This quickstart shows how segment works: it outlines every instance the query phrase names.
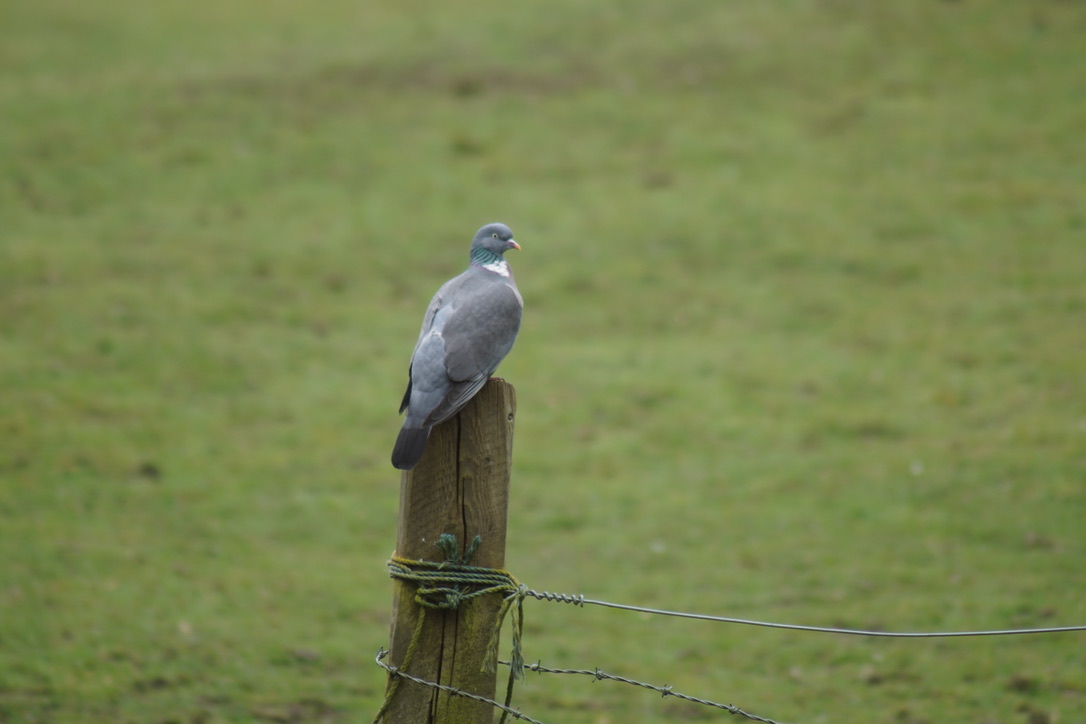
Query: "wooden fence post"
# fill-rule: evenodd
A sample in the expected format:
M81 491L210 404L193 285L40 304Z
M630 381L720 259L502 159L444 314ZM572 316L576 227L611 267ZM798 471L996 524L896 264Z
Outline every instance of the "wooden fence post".
M461 555L477 534L482 542L471 558L470 565L492 568L504 568L510 471L516 401L514 387L500 379L491 379L457 416L434 428L421 461L413 470L402 472L400 505L396 551L399 556L415 560L444 561L444 555L436 544L441 533L455 535ZM406 673L493 699L497 673L483 673L482 667L489 637L494 628L501 602L499 596L484 596L467 601L454 611L427 610L421 637ZM475 724L492 721L492 706L401 678L383 721L387 724ZM401 666L421 611L414 599L415 585L395 580L389 662L394 667Z

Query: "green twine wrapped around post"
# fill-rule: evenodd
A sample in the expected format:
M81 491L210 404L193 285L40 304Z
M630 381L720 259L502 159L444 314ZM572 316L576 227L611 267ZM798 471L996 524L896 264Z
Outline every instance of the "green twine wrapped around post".
M414 600L422 609L400 668L406 670L417 648L427 610L455 611L462 603L479 597L494 594L504 594L504 599L499 610L494 629L489 638L482 669L488 673L493 673L497 667L501 628L507 615L512 611L513 642L509 677L506 698L506 706L511 702L514 681L523 677L524 666L522 650L523 616L523 603L528 588L506 570L471 566L469 561L481 542L481 537L476 536L463 555L459 555L456 536L441 533L437 545L445 554L446 560L442 562L409 559L394 555L387 563L390 575L394 579L416 584ZM398 680L390 686L384 703L374 720L374 724L380 721L391 702L397 688Z

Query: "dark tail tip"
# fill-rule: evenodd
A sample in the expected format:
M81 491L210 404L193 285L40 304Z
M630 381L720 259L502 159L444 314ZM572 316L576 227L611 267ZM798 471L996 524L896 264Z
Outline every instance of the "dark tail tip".
M430 428L410 428L404 427L400 431L393 449L391 460L394 467L401 470L409 470L417 464L423 455L430 432Z

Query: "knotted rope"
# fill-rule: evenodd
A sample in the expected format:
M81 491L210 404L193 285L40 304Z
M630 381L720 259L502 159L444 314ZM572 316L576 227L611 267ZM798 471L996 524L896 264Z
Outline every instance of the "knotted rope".
M418 648L427 610L449 611L458 609L463 602L491 594L502 594L504 598L486 648L482 670L493 674L497 666L501 627L507 615L512 611L513 645L506 699L506 705L510 704L515 679L523 678L524 665L522 651L523 605L528 589L506 570L473 566L468 563L481 543L481 538L477 535L462 556L458 552L457 538L450 534L440 534L437 544L447 558L442 562L408 559L394 554L387 564L391 578L416 585L414 600L421 608L407 650L398 668L406 672ZM384 702L372 723L378 724L391 704L401 679L393 673L393 679L388 688Z

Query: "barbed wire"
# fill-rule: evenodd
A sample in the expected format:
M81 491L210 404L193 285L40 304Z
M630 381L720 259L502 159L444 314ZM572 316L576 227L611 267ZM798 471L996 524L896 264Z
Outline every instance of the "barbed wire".
M598 668L592 670L582 669L563 669L547 667L538 662L533 664L524 664L524 669L538 673L590 676L596 681L609 680L651 690L661 694L663 698L671 697L693 703L723 710L731 714L764 724L782 724L776 720L759 716L734 705L721 703L675 691L671 685L659 686L622 676L605 672ZM384 659L388 656L389 652L381 646L376 656L375 663L394 677L400 677L421 685L487 704L503 712L502 721L507 716L533 724L544 724L543 722L525 714L519 710L491 698L469 692L460 688L432 681L406 673L398 667L385 663ZM511 666L509 661L500 660L496 663L505 666Z
M411 642L400 668L383 662L389 652L382 647L377 654L376 663L387 671L391 678L384 703L374 722L380 721L395 694L398 681L403 679L487 704L501 711L500 724L509 717L535 724L543 723L522 713L511 706L514 682L525 670L543 673L589 676L595 681L610 680L654 691L666 698L671 697L725 711L762 724L780 724L774 720L749 713L736 706L675 692L672 686L659 686L595 669L559 669L524 663L522 654L523 600L528 597L547 602L570 604L576 607L597 606L646 614L742 625L853 636L909 638L968 637L1063 633L1086 631L1086 625L989 630L908 632L864 630L773 622L653 608L587 598L582 594L568 594L534 590L521 583L507 571L469 566L468 559L481 542L477 536L463 557L456 553L455 537L443 534L440 540L448 558L444 562L414 561L394 556L388 563L392 577L413 583L418 587L414 600L422 607ZM428 608L454 610L463 602L488 594L502 594L503 600L487 650L483 669L492 672L495 662L510 667L505 703L451 686L424 679L405 672L418 641L425 612ZM497 661L498 638L504 618L511 610L513 614L513 639L512 662Z
M504 716L509 715L518 720L522 720L531 724L544 724L544 723L522 713L518 710L490 698L475 694L459 688L420 678L405 672L401 669L384 662L389 652L382 647L378 651L375 662L392 676L406 679L421 685L437 689L455 696L460 696L487 704L502 711ZM506 662L499 662L507 665Z
M759 716L746 711L734 705L721 703L677 692L670 685L658 686L626 677L608 673L597 668L592 670L582 669L562 669L545 667L538 663L524 665L525 670L540 673L562 674L590 676L595 680L607 680L619 682L654 691L661 694L663 698L672 697L693 703L724 710L731 714L743 717L747 719L765 724L781 724L775 720ZM506 661L498 661L503 665L510 665Z
M658 609L591 599L581 594L567 594L525 589L520 594L544 601L570 604L576 607L592 605L648 614L699 620L782 629L836 634L877 637L918 638L995 636L1004 635L1045 634L1079 631L1086 631L1086 625L1020 629L933 632L900 632L867 630L827 627L771 622L705 614Z

